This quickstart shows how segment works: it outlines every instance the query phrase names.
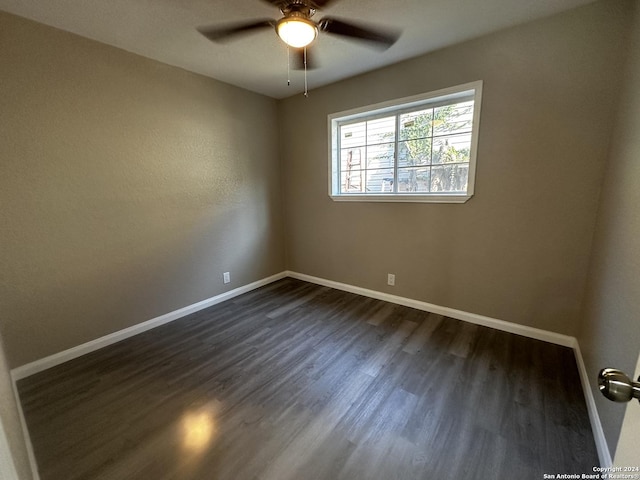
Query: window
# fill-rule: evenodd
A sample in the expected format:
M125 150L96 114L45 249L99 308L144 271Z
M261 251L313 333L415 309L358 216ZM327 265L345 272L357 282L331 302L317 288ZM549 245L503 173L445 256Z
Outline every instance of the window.
M479 81L422 95L329 115L330 155L329 195L335 200L464 203L473 195L482 83Z

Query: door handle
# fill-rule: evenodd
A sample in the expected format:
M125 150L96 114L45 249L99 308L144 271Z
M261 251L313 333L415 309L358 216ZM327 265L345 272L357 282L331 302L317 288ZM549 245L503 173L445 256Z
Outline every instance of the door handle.
M608 399L617 402L627 402L635 398L640 401L640 376L637 382L632 381L625 373L619 370L610 368L604 368L599 372L598 379L599 388L602 394Z

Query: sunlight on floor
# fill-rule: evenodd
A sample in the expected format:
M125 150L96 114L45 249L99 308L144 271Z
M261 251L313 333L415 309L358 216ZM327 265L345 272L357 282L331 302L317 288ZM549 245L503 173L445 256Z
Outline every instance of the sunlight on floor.
M182 419L182 431L183 437L182 439L184 448L193 453L202 453L215 440L217 429L215 418L216 406L210 404L197 410L186 412Z

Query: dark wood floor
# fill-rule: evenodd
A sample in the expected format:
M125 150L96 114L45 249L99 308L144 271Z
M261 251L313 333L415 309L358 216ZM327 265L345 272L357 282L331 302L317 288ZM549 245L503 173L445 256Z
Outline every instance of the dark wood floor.
M398 479L542 479L544 473L589 473L598 460L573 353L570 349L291 279L286 279L20 381L19 389L42 480L109 479L179 480Z

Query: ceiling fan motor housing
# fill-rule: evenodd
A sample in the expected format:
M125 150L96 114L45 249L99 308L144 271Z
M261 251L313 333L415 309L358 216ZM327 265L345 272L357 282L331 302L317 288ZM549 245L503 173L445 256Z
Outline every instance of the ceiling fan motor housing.
M307 4L303 2L297 1L293 1L282 5L280 9L282 13L285 17L295 17L308 19L312 17L315 13L316 9Z

